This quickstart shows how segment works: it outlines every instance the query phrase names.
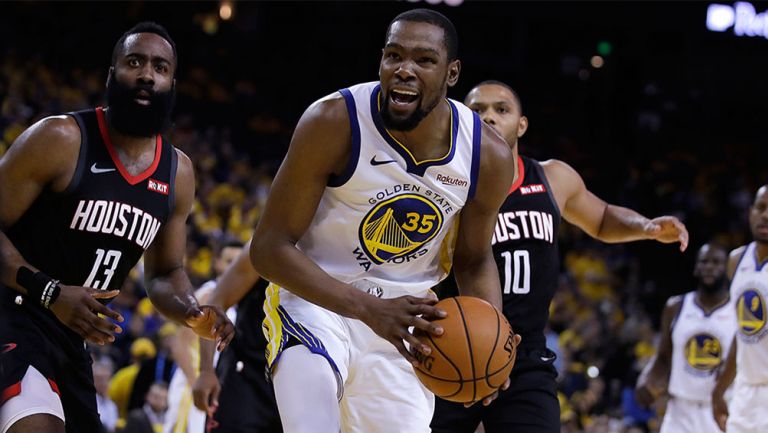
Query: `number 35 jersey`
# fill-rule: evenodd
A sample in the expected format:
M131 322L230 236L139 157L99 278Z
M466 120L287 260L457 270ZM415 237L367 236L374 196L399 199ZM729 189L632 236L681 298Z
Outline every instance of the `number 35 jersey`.
M378 82L355 85L340 92L345 101L350 120L352 146L346 171L339 176L330 179L310 226L296 245L330 275L348 284L366 280L375 285L366 289L377 295L376 286L405 288L411 293L422 292L432 287L446 276L451 264L457 218L466 201L471 198L476 185L482 124L477 116L461 103L449 100L439 101L450 108L451 116L448 152L436 160L416 161L407 148L393 137L385 127L380 113L383 96Z
M560 212L540 163L524 156L518 156L518 179L512 187L510 193L500 208L492 241L493 252L501 282L504 313L515 331L522 336L522 344L529 349L545 348L545 339L543 331L549 317L549 305L554 295L558 283L559 269L559 255L557 241L560 218Z
M99 108L69 114L76 119L81 131L81 144L76 169L68 187L60 194L45 189L23 216L8 230L7 235L26 260L46 274L66 285L82 286L105 290L120 289L129 272L152 242L160 229L169 217L173 201L177 156L174 148L157 135L153 162L148 169L136 176L131 176L120 162L109 138L104 110ZM57 143L50 143L50 152L56 152ZM36 304L32 299L24 304Z

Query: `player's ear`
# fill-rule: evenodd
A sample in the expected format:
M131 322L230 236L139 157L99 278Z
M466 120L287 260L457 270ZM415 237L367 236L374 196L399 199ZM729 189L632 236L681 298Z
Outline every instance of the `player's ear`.
M523 136L527 130L528 128L528 120L526 116L521 116L518 126L517 131L517 137L519 138Z
M109 87L111 81L114 74L115 69L114 66L110 66L110 69L109 67L106 83L106 87Z
M460 73L461 68L461 64L460 60L456 59L449 63L448 67L448 71L447 80L448 87L453 87L458 81Z

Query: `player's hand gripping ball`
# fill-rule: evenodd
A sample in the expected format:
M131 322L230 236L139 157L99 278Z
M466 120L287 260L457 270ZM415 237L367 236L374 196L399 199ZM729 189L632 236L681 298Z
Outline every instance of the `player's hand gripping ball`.
M505 383L513 367L516 355L516 341L511 326L503 315L489 303L479 298L467 296L458 296L440 301L435 306L446 311L447 317L432 321L444 329L443 334L437 337L416 329L415 334L420 341L431 348L431 353L427 355L417 352L419 364L415 369L416 374L424 385L437 396L450 401L461 403L470 403L478 401L492 394Z

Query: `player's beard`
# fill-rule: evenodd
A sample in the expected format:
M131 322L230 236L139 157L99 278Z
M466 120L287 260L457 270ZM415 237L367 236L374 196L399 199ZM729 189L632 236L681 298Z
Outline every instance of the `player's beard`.
M724 290L726 281L727 281L727 276L723 275L714 280L713 284L706 284L702 282L700 283L700 287L703 293L710 295L714 294L721 290Z
M389 96L384 96L382 103L381 116L385 127L389 130L408 132L416 128L421 121L435 108L440 101L440 98L436 98L434 102L429 106L426 109L419 106L408 116L405 118L397 119L392 116L389 110L390 103Z
M131 87L119 82L113 73L107 87L107 102L109 109L109 119L111 126L121 133L129 136L140 137L150 137L166 132L171 124L171 116L175 102L176 91L174 86L167 92L156 92L149 86L138 85ZM150 104L146 106L138 104L135 100L140 89L149 93Z

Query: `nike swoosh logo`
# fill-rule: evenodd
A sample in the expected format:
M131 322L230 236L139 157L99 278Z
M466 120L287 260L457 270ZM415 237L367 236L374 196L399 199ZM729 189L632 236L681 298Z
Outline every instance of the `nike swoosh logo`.
M553 360L555 359L554 355L553 357L549 357L541 356L540 359L544 362L548 362Z
M108 172L114 171L117 169L113 168L97 168L96 163L95 163L90 167L90 171L95 174L105 173Z
M372 166L376 166L391 163L395 163L398 161L394 160L388 160L380 161L376 160L376 156L375 155L371 158L370 163Z
M17 347L17 344L15 343L8 343L3 346L4 348L5 349L1 352L0 353L5 353L9 352Z

